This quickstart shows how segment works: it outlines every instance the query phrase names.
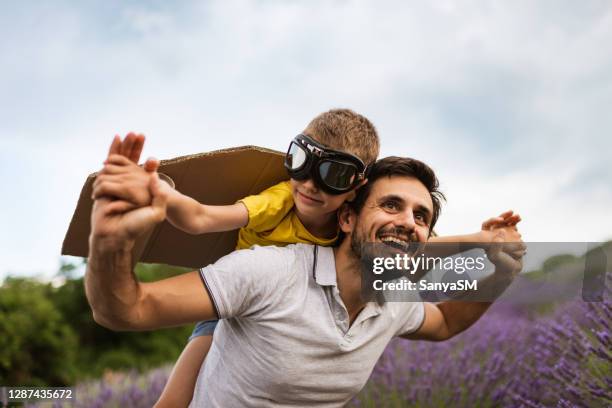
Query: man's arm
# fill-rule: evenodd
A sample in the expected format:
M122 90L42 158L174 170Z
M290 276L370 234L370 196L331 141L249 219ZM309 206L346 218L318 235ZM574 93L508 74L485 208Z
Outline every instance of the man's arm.
M492 303L490 302L470 302L450 301L437 304L424 302L425 314L424 321L420 327L416 332L406 335L400 336L405 339L418 340L441 341L449 339L465 330L475 323L486 311Z
M152 283L139 283L132 272L130 252L123 251L106 254L102 251L91 253L85 278L86 295L93 312L94 319L98 324L113 330L147 330L184 324L202 320L216 319L217 315L209 295L202 282L198 270Z
M443 302L438 304L424 303L425 310L424 320L420 328L413 333L400 337L413 340L417 339L435 341L441 341L446 340L464 331L476 322L487 310L493 302L471 301L464 301L460 299ZM486 293L488 298L494 299L501 295L511 283L522 267L522 256L525 248L523 242L514 242L506 245L499 241L503 239L497 236L495 245L488 253L489 260L495 264L496 269L493 274L478 283L479 291Z
M151 191L153 198L150 206L130 210L131 204L119 200L113 201L107 198L96 199L92 212L92 229L89 242L90 246L89 258L85 279L85 288L88 301L92 309L95 320L102 325L115 330L142 330L175 325L217 317L212 303L196 271L195 272L152 283L139 283L134 274L131 254L136 238L164 219L166 206L166 198L159 188L159 181L155 173L151 179ZM115 139L111 148L111 152L121 143Z

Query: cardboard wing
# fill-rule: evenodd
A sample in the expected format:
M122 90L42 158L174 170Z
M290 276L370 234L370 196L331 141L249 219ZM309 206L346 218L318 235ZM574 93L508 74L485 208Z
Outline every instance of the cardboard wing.
M160 162L159 175L166 175L173 181L176 189L200 202L213 205L232 204L243 197L257 193L281 181L289 179L283 164L284 154L279 152L255 146L244 146L164 160ZM169 264L197 269L213 262L234 250L237 240L237 231L196 235L190 235L181 231L164 221L138 240L134 250L134 258L140 262ZM62 246L62 255L70 255L84 257L88 256L88 239L91 227L92 193L92 185L98 173L93 173L87 177Z

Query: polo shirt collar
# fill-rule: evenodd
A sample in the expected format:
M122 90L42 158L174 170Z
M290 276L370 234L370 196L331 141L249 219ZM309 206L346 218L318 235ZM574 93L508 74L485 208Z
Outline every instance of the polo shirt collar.
M315 281L321 286L333 286L337 287L337 277L336 273L334 252L332 247L322 247L315 244L314 253L313 272ZM382 308L377 302L368 302L358 316L355 323L359 323L373 317L381 314Z
M315 244L314 253L314 257L313 272L315 281L322 286L337 286L337 277L336 273L334 252L332 247L322 247Z

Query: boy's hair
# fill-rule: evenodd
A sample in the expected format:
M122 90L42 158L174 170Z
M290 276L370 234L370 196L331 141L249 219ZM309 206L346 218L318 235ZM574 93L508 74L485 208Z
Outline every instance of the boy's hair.
M390 156L379 160L371 166L368 176L368 182L358 190L354 200L347 203L358 215L361 211L371 191L373 184L379 179L384 177L401 176L413 177L420 181L428 190L433 203L433 212L430 227L430 235L434 234L433 229L439 217L441 210L441 203L445 200L445 196L439 189L439 182L433 170L426 164L418 160L414 159L394 156Z
M349 109L333 109L320 114L311 121L303 132L307 136L311 137L329 148L346 152L356 155L367 165L375 161L379 153L380 146L378 134L373 124L365 117Z

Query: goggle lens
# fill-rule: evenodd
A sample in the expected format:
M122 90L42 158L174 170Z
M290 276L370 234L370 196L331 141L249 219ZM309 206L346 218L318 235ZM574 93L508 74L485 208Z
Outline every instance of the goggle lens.
M297 170L301 168L305 164L307 157L306 153L303 148L296 144L297 143L292 142L287 153L285 161L289 169L293 170Z
M327 160L319 163L319 174L323 182L329 186L336 189L348 189L353 186L354 181L357 174L357 170L355 166L351 164Z

